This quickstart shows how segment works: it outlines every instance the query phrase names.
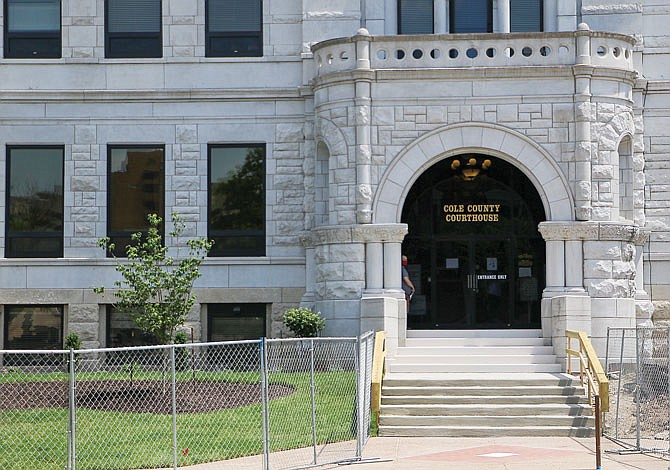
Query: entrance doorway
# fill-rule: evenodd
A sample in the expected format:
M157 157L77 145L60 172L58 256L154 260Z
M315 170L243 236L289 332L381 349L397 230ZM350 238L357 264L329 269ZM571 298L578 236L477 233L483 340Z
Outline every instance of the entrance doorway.
M443 160L425 172L412 187L404 205L402 221L408 224L409 232L403 244L403 253L409 257L408 271L416 289L408 314L408 329L538 328L540 324L540 298L544 287L545 263L544 242L536 228L545 218L543 204L529 179L516 168L503 160L486 155L468 154Z

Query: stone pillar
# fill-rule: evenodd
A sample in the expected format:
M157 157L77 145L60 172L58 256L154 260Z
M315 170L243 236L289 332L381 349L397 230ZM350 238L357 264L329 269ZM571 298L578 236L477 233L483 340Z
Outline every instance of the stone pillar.
M401 242L386 242L384 245L384 289L389 290L401 290Z
M557 0L543 0L543 32L557 32Z
M369 75L358 74L355 80L355 93L354 104L355 110L356 152L356 176L357 180L356 193L356 218L358 223L367 224L372 222L371 161L371 79ZM361 28L353 39L356 45L356 62L358 71L370 71L370 47L371 37L367 29Z
M447 33L448 29L447 26L448 17L447 16L447 0L434 0L434 32L437 34L442 34Z
M576 64L573 69L575 77L575 139L576 143L575 150L575 216L577 220L586 221L591 220L592 214L591 198L592 194L591 165L591 130L592 112L590 83L593 70L590 59L591 51L590 31L586 23L581 23L576 34L577 45L576 58Z
M571 292L585 292L583 284L583 249L581 240L566 240L565 245L565 282L567 290Z
M511 28L510 13L510 0L497 0L497 26L495 32L504 33L509 33Z
M644 288L644 258L643 260L644 245L648 242L650 235L650 230L644 229L639 229L638 236L633 239L635 247L634 264L635 262L635 287L636 285L635 300L636 324L642 326L651 326L654 307L650 297Z
M384 253L383 244L380 242L370 242L366 244L366 292L381 292L384 286Z
M546 287L545 291L554 292L560 292L564 291L565 283L565 259L564 240L546 240Z

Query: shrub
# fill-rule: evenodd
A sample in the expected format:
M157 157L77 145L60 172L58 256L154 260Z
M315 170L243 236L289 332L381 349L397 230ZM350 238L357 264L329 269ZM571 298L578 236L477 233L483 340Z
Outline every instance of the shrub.
M65 336L64 341L64 349L68 349L77 350L81 348L81 341L78 334L73 332Z
M287 310L286 310L283 316L283 322L290 331L297 337L315 337L325 326L325 319L320 316L320 312L315 313L309 308L292 308Z

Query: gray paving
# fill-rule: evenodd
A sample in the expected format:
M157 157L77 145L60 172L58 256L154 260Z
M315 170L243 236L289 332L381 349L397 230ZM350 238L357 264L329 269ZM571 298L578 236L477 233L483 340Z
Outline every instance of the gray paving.
M433 470L438 469L461 470L582 470L595 469L594 438L546 437L450 438L430 437L413 438L401 437L378 437L370 439L364 451L362 461L351 465L331 465L319 467L324 469L347 468L358 470ZM602 470L670 470L670 460L655 455L624 452L624 448L604 438L602 442L603 453ZM221 469L262 470L262 457L255 456L245 458L187 467L192 470L217 470ZM295 450L282 453L280 461L285 462L304 460L306 450Z

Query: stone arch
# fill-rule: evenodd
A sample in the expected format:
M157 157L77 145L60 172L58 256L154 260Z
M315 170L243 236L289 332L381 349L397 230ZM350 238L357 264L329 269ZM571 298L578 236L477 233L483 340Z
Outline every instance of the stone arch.
M337 224L341 217L337 210L330 199L329 194L333 193L330 186L338 184L332 176L332 172L338 169L338 162L348 162L348 145L344 133L331 121L325 118L317 118L315 125L315 152L318 151L319 145L325 145L329 153L328 158L328 188L325 201L327 208L326 217L321 220L319 225L328 224ZM354 218L354 205L350 210L349 218Z
M373 223L396 223L400 221L403 205L409 191L418 177L436 162L459 153L470 152L486 153L508 161L521 170L532 182L543 203L547 220L574 220L574 200L567 181L554 159L539 145L521 133L495 124L478 122L470 122L451 125L430 132L410 144L396 156L383 175L373 202Z

